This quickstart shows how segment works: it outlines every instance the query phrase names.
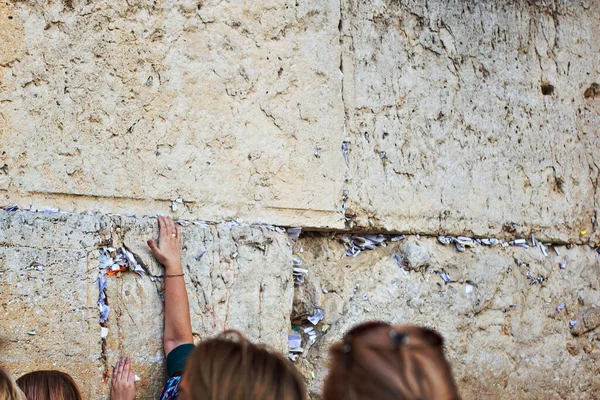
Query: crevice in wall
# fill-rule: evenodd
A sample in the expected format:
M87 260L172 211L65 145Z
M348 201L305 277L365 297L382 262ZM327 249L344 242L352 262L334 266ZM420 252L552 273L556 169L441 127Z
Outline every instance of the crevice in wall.
M351 180L349 159L351 138L347 137L348 127L348 112L345 99L345 90L344 59L344 53L345 49L344 36L344 0L340 0L339 7L339 18L338 22L339 42L339 62L340 90L340 97L342 104L344 120L343 123L343 138L341 146L341 150L344 161L344 178L342 187L341 202L341 217L343 218L345 227L349 229L352 225L352 218L349 208L350 193L348 184Z
M344 71L343 60L344 50L343 15L344 15L343 2L345 0L340 0L339 13L340 13L339 18L338 24L339 38L340 54L339 61L339 65L341 84L341 98L344 110L345 122L347 117L346 112L346 106L344 98Z
M108 314L104 319L103 312L103 306L109 307L110 311L109 301L106 289L106 279L101 270L98 273L98 287L99 291L98 300L98 307L100 311L99 320L99 324L101 340L101 346L100 359L103 384L107 384L110 378L109 373L107 346L106 340L107 338L104 332L108 332L107 319ZM106 241L104 245L110 245L110 241ZM101 267L100 260L99 261L99 267Z
M100 358L101 368L102 372L103 384L107 384L110 378L109 373L108 362L107 349L106 340L105 338L101 338L101 349ZM100 324L101 329L103 326L104 328L104 324Z

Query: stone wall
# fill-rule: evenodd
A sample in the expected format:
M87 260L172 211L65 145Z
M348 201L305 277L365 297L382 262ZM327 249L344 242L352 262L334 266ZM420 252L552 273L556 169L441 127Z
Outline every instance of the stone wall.
M593 310L596 325L600 325L600 263L596 251L587 247L573 247L557 246L550 249L546 257L539 248L506 247L478 245L464 252L458 252L454 246L440 244L436 238L411 237L399 242L387 241L388 246L362 252L354 258L345 255L346 250L338 238L319 235L308 235L296 243L296 256L309 271L304 284L297 287L292 321L303 328L312 326L306 319L316 307L324 310L324 320L316 326L317 340L311 346L308 335L304 335L305 353L296 363L307 379L311 394L317 399L327 370L327 349L353 326L365 320L381 320L400 324L413 323L434 328L444 336L446 351L464 399L597 399L600 392L600 333L597 329L580 335L571 334L570 321L577 321L577 327L584 324L582 313Z
M83 390L85 398L94 399L105 398L109 390L107 379L118 357L131 356L134 370L141 380L138 384L138 398L155 398L165 380L162 344L163 313L161 269L146 248L146 239L157 236L156 221L115 216L0 211L0 350L0 363L16 375L39 369L59 369L72 374ZM294 290L291 274L291 247L286 234L263 227L223 223L216 225L194 225L182 227L184 244L183 260L194 335L198 340L213 336L225 329L238 329L254 341L266 343L279 352L287 351L287 337ZM147 272L143 277L129 271L107 277L106 302L110 308L107 321L100 325L98 305L99 253L105 245L117 249L125 245L138 259ZM109 329L105 339L101 339L101 326ZM198 259L201 250L208 251Z
M583 246L550 246L546 257L540 248L476 244L464 252L458 252L454 245L442 245L437 238L411 236L394 242L390 235L374 250L364 250L355 257L348 256L341 235L306 233L292 245L287 235L276 227L243 225L233 222L211 225L181 221L184 241L183 259L195 337L198 341L226 329L238 329L254 341L264 343L281 352L287 351L287 333L314 326L307 319L316 308L324 310L324 319L314 327L318 335L314 343L303 333L304 352L295 363L305 377L313 400L318 398L327 369L327 350L349 327L366 320L382 320L398 323L415 323L435 328L445 336L447 354L452 363L462 395L465 399L488 398L593 398L599 391L600 337L595 326L600 324L600 266L597 251ZM164 381L164 364L161 341L163 312L161 270L146 249L145 239L156 235L155 219L114 216L22 211L0 213L0 363L17 375L40 368L60 369L72 374L82 387L86 398L105 398L109 389L107 381L111 367L120 356L130 355L139 378L139 398L153 397ZM111 308L106 322L100 323L98 307L99 252L108 247L129 249L147 273L141 276L129 271L107 277L106 302ZM294 287L291 272L293 258L309 271L303 283ZM101 326L108 329L105 339L101 337Z
M275 223L320 226L344 226L336 213L344 170L340 149L343 119L339 73L339 5L331 1L295 2L287 0L261 2L177 1L88 2L1 2L1 37L10 36L12 40L0 43L0 108L2 161L7 167L1 182L5 201L38 207L50 206L72 211L95 210L150 214L169 211L171 201L181 197L186 203L175 214L214 220L238 218Z
M591 222L597 204L599 101L600 29L600 4L595 1L436 1L272 0L257 2L189 1L67 2L5 1L0 3L0 66L0 109L2 161L0 180L3 203L55 207L77 212L89 210L145 214L168 211L171 201L180 198L186 203L173 214L215 221L235 218L311 228L464 233L510 237L531 232L546 240L578 242L580 230L595 231L597 225Z
M532 232L545 240L575 241L582 228L590 232L597 227L592 221L598 201L600 101L585 96L585 90L600 79L600 2L499 1L410 1L366 2L343 1L342 41L344 74L344 101L351 146L348 171L350 207L358 225L417 232L446 232L509 237Z
M133 354L142 398L154 394L162 381L160 271L145 248L145 239L155 234L154 214L163 213L187 221L210 221L184 226L188 288L195 333L199 339L229 326L285 352L287 333L317 308L326 310L317 340L297 362L316 399L325 373L327 347L352 325L365 319L422 323L442 331L464 398L594 398L599 389L597 329L577 337L569 332L569 320L583 320L579 313L600 306L596 248L600 243L597 221L600 133L600 1L501 0L497 1L437 0L264 0L251 2L211 0L130 0L126 2L4 0L0 2L0 209L15 205L30 211L0 212L0 362L17 375L38 367L64 368L84 384L88 399L106 396L108 367L122 354ZM128 247L150 272L143 278L128 272L108 279L108 337L100 339L97 278L101 247ZM547 257L539 249L477 245L462 252L435 242L438 235L492 237L507 241L534 236L551 246ZM405 233L408 239L348 258L339 235L352 232ZM309 271L304 284L293 287L291 244L284 232L263 224L303 227L303 234L294 249ZM429 255L429 263L401 270L413 250ZM194 258L203 247L209 251L198 261ZM452 279L448 284L439 277L444 271Z

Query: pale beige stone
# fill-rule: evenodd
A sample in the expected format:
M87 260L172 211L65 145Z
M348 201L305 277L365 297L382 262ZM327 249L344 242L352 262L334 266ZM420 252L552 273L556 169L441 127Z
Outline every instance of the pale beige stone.
M410 323L433 327L444 336L447 355L451 362L463 399L491 398L496 399L526 398L531 399L562 398L566 399L593 398L600 388L597 378L598 360L591 355L600 343L598 334L574 337L569 330L569 321L576 318L580 311L600 304L600 262L595 251L586 247L560 248L561 256L552 254L544 258L539 249L488 247L478 245L460 254L452 245L444 246L434 238L407 238L418 243L431 255L430 266L422 271L402 272L393 258L395 247L389 246L363 252L355 258L345 256L341 241L324 237L302 237L296 247L313 256L305 265L308 270L307 284L328 287L332 271L338 271L336 293L343 301L342 316L333 315L335 322L325 320L315 328L320 333L324 323L331 324L313 346L308 346L307 362L301 361L299 367L308 383L312 398L318 398L327 369L327 349L353 326L367 320L381 320L397 324ZM320 303L310 304L335 314L328 302L328 297L323 297ZM528 270L536 277L543 276L545 281L532 285L526 274ZM514 259L528 260L529 266L518 267ZM453 282L447 284L440 276L441 271L447 273ZM566 269L560 270L559 263L565 259L570 260ZM475 286L472 294L466 291L467 283ZM580 348L590 349L583 355L577 353ZM312 325L305 318L301 327Z
M131 355L140 377L140 397L154 397L163 377L161 283L127 273L109 279L111 310L107 342L100 342L96 303L98 247L103 244L127 245L156 277L163 273L146 248L145 239L156 234L155 219L124 218L162 213L191 220L203 219L217 224L185 228L185 263L195 335L200 340L230 326L282 352L291 323L304 323L316 306L326 310L324 323L333 325L298 365L308 379L313 397L317 399L329 345L353 324L372 318L433 325L444 334L464 398L592 398L598 390L598 328L573 339L567 324L581 311L599 306L597 257L585 244L598 245L600 98L597 94L600 70L600 2L519 1L514 2L454 1L265 0L252 2L133 0L127 2L37 1L0 1L0 207L17 204L24 208L57 208L77 214L0 213L0 341L0 361L18 374L35 367L59 366L85 383L85 396L96 399L108 393L106 377L118 356ZM291 253L284 235L250 223L265 223L321 230L421 233L421 239L410 236L431 259L404 275L394 259L404 243L350 257L332 236L315 236L298 255L309 272L306 283L296 288L292 312ZM434 241L437 234L508 238L528 237L531 233L545 242L582 244L544 257L537 249L479 247L461 254ZM550 280L531 287L524 270ZM41 271L23 270L41 259L52 266ZM209 250L199 262L193 258L203 247ZM222 223L234 219L245 220L239 227ZM439 276L443 271L454 280L448 285ZM120 215L84 215L88 210ZM40 332L22 337L33 324Z
M443 233L514 237L532 232L544 240L586 243L595 233L594 208L599 202L597 157L600 102L594 92L600 55L599 3L593 2L555 4L521 1L508 4L466 1L362 2L357 0L229 2L187 0L119 3L3 2L0 61L4 77L0 86L0 167L7 164L7 172L0 172L0 203L42 208L49 206L79 212L90 210L145 215L159 212L214 221L238 218L250 221L315 228L384 230L432 234ZM341 148L346 136L350 145L346 164ZM186 201L172 213L170 202L178 198Z
M345 306L345 303L341 296L340 296L335 293L328 293L323 296L323 300L321 304L320 304L324 312L323 323L330 325L334 324L342 317Z
M49 216L22 212L8 213L0 211L0 363L17 377L25 373L42 369L56 369L69 373L76 380L85 398L97 399L102 389L103 381L100 332L96 303L99 294L94 281L96 267L95 262L88 257L89 249L99 242L92 229L97 226L92 217L57 214Z
M23 55L24 51L24 30L20 21L19 9L15 7L13 1L4 1L0 2L0 68L9 68L13 63L18 62ZM0 89L3 85L4 79L0 73Z
M7 153L2 157L9 166L9 180L0 187L8 190L11 201L39 208L48 204L72 211L92 210L145 214L169 210L170 202L180 197L186 201L173 215L216 220L235 218L289 225L343 226L337 207L343 174L340 146L343 122L337 21L340 7L334 2L302 2L298 7L283 0L274 0L267 3L200 1L106 4L73 2L74 9L55 3L18 2L15 6L14 30L22 32L25 55L5 70L10 77L0 91L0 115L4 116L0 145Z
M162 341L164 310L162 296L164 271L151 256L145 241L157 236L156 218L131 218L115 216L0 211L0 363L17 376L38 369L60 369L72 375L81 388L86 399L107 398L112 367L120 357L131 356L134 371L142 379L137 385L138 398L155 398L165 381ZM265 344L276 352L286 353L293 293L291 247L287 234L269 227L222 223L217 225L193 225L182 228L184 248L182 259L189 298L194 337L198 340L209 338L229 329L238 330L253 342ZM111 309L104 327L109 329L106 339L101 341L99 315L96 303L98 299L99 250L103 245L118 248L124 245L137 256L149 273L143 276L127 271L107 278L106 300ZM208 251L198 261L196 257L203 248Z
M575 325L571 328L571 332L575 335L581 335L587 332L591 331L600 326L600 308L593 307L583 310L575 317L574 321L576 321Z
M291 247L286 234L274 231L264 227L233 224L210 225L182 227L184 249L182 256L194 336L198 340L207 339L229 329L238 330L253 342L266 344L275 351L282 353L287 352L287 336L290 326L290 315L292 308L293 284L291 272ZM142 378L137 388L142 398L155 397L164 383L164 362L162 346L163 312L162 291L164 287L162 282L153 282L150 276L141 277L126 272L119 277L109 277L107 295L112 310L107 325L109 332L105 351L109 365L113 365L120 356L131 356L138 375ZM165 273L152 256L145 241L157 236L156 220L112 217L107 219L104 229L113 239L112 245L118 247L123 244L136 255L153 276L161 276ZM198 261L196 257L201 250L208 250Z
M597 192L600 102L583 94L598 79L600 56L600 2L547 4L543 2L423 1L377 3L350 0L342 2L343 85L348 135L351 139L347 188L353 226L415 232L511 236L533 232L542 239L577 241L581 230L591 233L596 225L592 220L599 198ZM543 95L542 86L549 83L555 88L551 95Z
M401 246L400 252L401 256L402 263L406 265L407 269L412 270L421 270L428 266L430 261L430 257L426 249L425 249L416 241L409 240Z

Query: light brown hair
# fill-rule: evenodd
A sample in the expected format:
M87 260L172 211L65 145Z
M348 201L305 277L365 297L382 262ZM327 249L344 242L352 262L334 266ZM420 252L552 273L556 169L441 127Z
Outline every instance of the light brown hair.
M439 334L432 330L411 325L394 326L383 322L367 322L352 329L344 337L342 341L333 345L330 350L330 368L324 387L324 400L346 399L351 400L402 400L406 399L417 400L460 400L450 365L444 357L443 346L443 339Z
M294 367L287 359L264 348L250 342L237 332L228 331L218 337L202 342L189 357L184 372L184 378L188 383L188 398L195 400L306 400L306 394L303 382Z
M22 376L16 382L25 394L28 400L81 400L82 397L78 388L71 376L63 372L54 370L43 370L29 373Z
M12 375L2 368L0 368L0 400L27 400L22 391L18 387Z

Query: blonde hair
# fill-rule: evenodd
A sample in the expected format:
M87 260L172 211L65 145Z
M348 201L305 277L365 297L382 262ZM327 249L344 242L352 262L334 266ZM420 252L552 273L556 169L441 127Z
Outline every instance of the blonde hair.
M190 382L190 398L194 400L306 400L306 393L302 379L292 364L280 355L252 343L235 331L226 331L218 337L204 341L198 345L188 359L184 373L184 378Z
M12 375L2 368L0 368L0 400L27 400L24 394L17 385L15 380Z

